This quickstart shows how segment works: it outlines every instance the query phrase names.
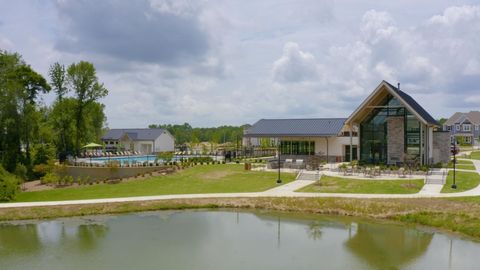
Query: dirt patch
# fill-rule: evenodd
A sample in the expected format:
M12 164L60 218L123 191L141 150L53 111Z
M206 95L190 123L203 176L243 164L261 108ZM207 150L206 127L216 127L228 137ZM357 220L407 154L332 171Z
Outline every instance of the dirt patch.
M23 191L38 191L54 189L54 187L53 186L43 185L40 180L34 180L36 181L31 181L23 183L21 187Z
M234 174L234 172L224 171L211 171L213 172L204 173L200 174L199 177L200 178L204 180L219 180L226 177Z

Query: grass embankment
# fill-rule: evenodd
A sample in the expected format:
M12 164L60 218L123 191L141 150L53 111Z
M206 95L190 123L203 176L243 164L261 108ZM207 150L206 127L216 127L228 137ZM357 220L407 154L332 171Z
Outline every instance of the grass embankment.
M265 191L276 186L276 173L268 172L247 171L243 170L243 165L237 164L223 164L219 165L201 165L183 170L170 175L152 177L144 180L134 180L117 184L101 184L71 188L62 188L51 190L28 192L19 193L15 201L20 202L47 201L72 200L106 198L156 195L175 194L218 193L253 192ZM285 173L282 176L283 183L287 183L295 179L295 175Z
M33 219L91 215L98 214L115 214L139 211L168 210L207 208L251 208L278 211L293 211L298 212L361 217L398 221L411 224L430 226L480 239L480 197L443 199L439 198L399 199L362 199L340 198L232 198L190 199L172 200L86 205L56 206L24 208L0 209L0 220L10 220Z
M448 175L447 176L446 183L443 187L441 191L443 193L450 193L466 191L472 189L476 187L480 184L480 175L476 172L471 172L457 171L456 174L456 183L457 187L456 189L452 189L451 187L453 183L453 171L449 171Z
M320 180L310 185L296 191L299 192L307 192L330 193L351 193L374 194L410 194L419 192L424 184L424 180L420 179L398 180L369 180L346 178L329 176L323 175Z
M472 170L475 171L476 169L472 161L466 160L457 160L456 169ZM448 168L453 168L453 165L451 161L448 165Z

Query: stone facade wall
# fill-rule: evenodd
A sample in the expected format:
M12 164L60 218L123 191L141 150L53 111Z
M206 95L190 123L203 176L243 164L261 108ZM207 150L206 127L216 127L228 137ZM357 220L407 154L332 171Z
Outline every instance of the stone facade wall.
M450 133L448 132L436 131L437 132L433 132L433 163L437 163L439 162L446 163L449 161L450 157Z
M394 164L398 162L403 162L404 158L404 121L403 117L390 117L387 121L387 144L388 164Z

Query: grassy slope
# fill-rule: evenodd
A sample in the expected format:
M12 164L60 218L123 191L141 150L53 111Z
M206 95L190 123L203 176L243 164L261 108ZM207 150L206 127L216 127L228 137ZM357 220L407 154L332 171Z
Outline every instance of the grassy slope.
M422 179L402 180L370 180L352 179L328 176L322 176L320 181L298 190L300 192L314 192L337 193L359 193L382 194L410 194L419 192L424 183Z
M276 173L268 172L262 172L244 171L242 165L205 165L187 169L171 175L154 177L144 180L131 181L118 184L103 184L73 188L67 188L51 190L19 193L15 201L32 202L30 201L69 200L120 197L172 194L215 193L240 192L251 192L264 191L276 186ZM287 183L295 179L295 175L291 174L282 174L282 180Z
M456 181L457 189L452 189L451 186L453 183L453 171L449 171L447 178L446 184L444 186L441 192L444 193L451 193L465 191L474 188L480 184L480 175L476 172L467 172L457 171L456 174Z
M480 197L472 197L468 198L455 198L443 199L439 198L405 199L361 199L339 198L224 198L168 200L158 201L115 203L107 204L58 206L0 209L0 220L16 220L63 217L68 216L81 216L99 214L114 214L137 211L147 211L173 209L204 208L241 208L289 211L335 215L357 216L370 218L392 220L435 227L454 232L460 233L480 239Z

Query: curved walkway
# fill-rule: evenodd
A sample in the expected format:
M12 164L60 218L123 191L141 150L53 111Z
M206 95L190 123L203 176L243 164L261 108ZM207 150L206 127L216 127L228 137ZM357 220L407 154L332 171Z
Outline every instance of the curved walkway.
M0 208L36 207L41 206L54 206L69 205L94 204L128 202L135 202L161 200L180 199L221 198L250 197L260 198L261 197L319 197L358 198L444 198L474 196L480 196L480 185L473 189L467 191L455 193L421 194L423 193L409 194L365 194L343 193L313 193L296 192L294 191L311 184L315 181L313 180L296 180L287 184L262 192L240 193L222 193L200 194L186 194L168 195L146 196L115 198L99 199L56 201L30 202L6 203L0 203ZM472 160L476 168L477 173L480 173L480 160Z

